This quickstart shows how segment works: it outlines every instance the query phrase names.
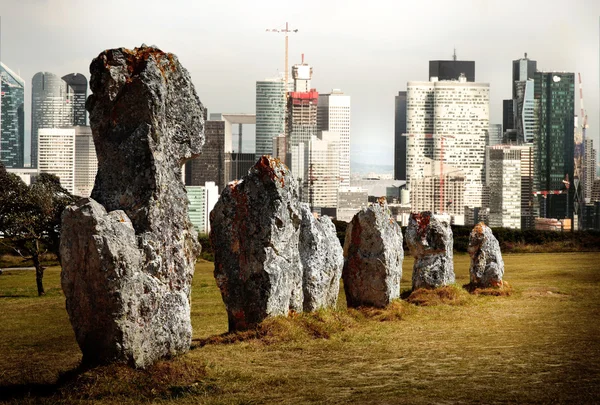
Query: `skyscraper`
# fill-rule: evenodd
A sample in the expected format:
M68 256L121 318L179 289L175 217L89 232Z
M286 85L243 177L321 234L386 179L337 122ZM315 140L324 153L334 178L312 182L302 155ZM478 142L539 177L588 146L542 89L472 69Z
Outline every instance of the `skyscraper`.
M529 80L534 79L535 72L537 71L537 62L533 60L527 59L527 53L525 53L523 58L513 61L512 77L513 89L513 99L517 98L516 82L523 82Z
M486 138L489 128L489 84L468 82L464 78L460 81L408 82L407 90L407 183L410 190L412 180L426 176L425 165L428 160L434 160L441 164L450 166L462 171L465 177L465 188L464 205L471 207L481 207L483 200L484 159ZM444 198L443 205L448 203Z
M0 89L1 93L0 98L1 102L0 109L1 114L0 119L1 124L0 129L0 161L8 168L22 168L24 164L24 91L25 81L7 67L7 66L0 62L0 80L1 84Z
M407 140L405 135L406 133L406 107L407 91L399 91L397 96L395 96L395 131L394 138L395 142L394 151L394 178L397 180L406 180L406 150Z
M461 74L465 76L468 82L475 82L475 61L462 61L456 60L456 55L454 55L454 60L437 60L429 62L429 78L432 82L436 80L431 78L436 78L441 81L446 80L457 80L460 78Z
M285 133L286 107L286 95L283 80L279 78L256 81L256 156L257 158L265 154L270 155L273 153L272 146L273 138Z
M303 193L303 200L309 203L312 209L320 212L320 208L333 208L337 207L339 180L339 151L340 137L339 133L324 131L321 135L320 139L315 136L312 137L306 149L308 166L306 171L309 176L304 180L305 184L304 188L307 192Z
M328 94L319 94L318 98L317 119L317 130L333 132L339 134L339 169L340 185L346 186L350 186L350 144L351 112L351 99L349 95L345 95L340 89L334 89Z
M85 105L87 97L87 93L88 83L86 78L84 75L76 73L72 73L61 77L68 85L68 90L71 94L70 98L73 104L73 112L72 125L77 126L83 126L87 125L87 115Z
M535 84L534 95L539 104L539 135L535 141L536 153L536 169L537 185L540 191L565 190L567 184L562 181L573 182L574 166L574 74L562 72L536 72L534 78ZM548 210L545 217L561 219L571 217L573 210L573 187L570 187L564 194L548 196Z
M68 127L73 125L73 101L74 93L70 92L66 82L54 74L47 72L39 72L32 78L32 103L31 108L32 112L31 133L31 167L37 167L38 161L38 131L42 128L61 128Z
M226 183L226 167L227 163L225 148L225 121L221 120L207 120L205 123L205 144L203 145L202 154L196 158L190 160L186 163L185 174L185 182L186 186L202 186L207 182L214 182L221 193Z
M497 145L488 147L489 163L489 178L490 202L489 225L492 227L503 227L517 229L521 229L521 150L517 147L512 147L508 145Z

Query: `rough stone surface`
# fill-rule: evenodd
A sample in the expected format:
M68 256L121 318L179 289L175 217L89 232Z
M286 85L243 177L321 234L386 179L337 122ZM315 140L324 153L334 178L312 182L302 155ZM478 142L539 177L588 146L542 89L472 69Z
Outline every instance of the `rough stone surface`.
M471 258L470 273L470 280L472 285L485 288L502 286L502 279L504 272L504 264L499 243L493 234L491 229L482 222L479 222L473 229L470 235L469 242L468 251Z
M435 216L430 212L424 212L411 214L405 236L412 256L415 258L413 269L412 286L413 290L421 288L435 288L454 283L455 279L453 264L453 234L448 220L442 217Z
M174 56L153 47L143 46L132 50L122 48L105 51L92 61L90 86L93 93L88 99L87 104L98 160L98 171L91 199L84 199L63 211L61 243L62 286L65 293L67 310L86 363L128 362L138 367L146 367L161 358L175 355L189 350L192 334L189 299L195 261L200 249L195 232L188 217L186 192L181 180L181 165L200 153L204 140L203 108L196 94L189 75Z
M400 296L400 280L402 276L402 265L404 254L402 245L403 239L400 227L391 215L384 198L377 203L373 204L357 213L347 227L344 248L344 262L343 276L344 286L348 307L354 307L365 306L384 307Z
M299 238L301 218L298 201L298 187L288 168L277 159L263 155L242 179L228 184L210 215L211 227L211 243L215 250L215 278L227 310L230 331L247 329L259 323L268 316L287 315L290 310L301 312L303 308L302 267L299 252Z
M302 203L300 207L302 221L300 226L299 245L300 256L303 267L303 292L304 296L303 309L308 312L317 310L321 308L334 308L337 302L344 261L342 248L337 237L335 226L329 217L323 216L317 218L312 214L308 205Z

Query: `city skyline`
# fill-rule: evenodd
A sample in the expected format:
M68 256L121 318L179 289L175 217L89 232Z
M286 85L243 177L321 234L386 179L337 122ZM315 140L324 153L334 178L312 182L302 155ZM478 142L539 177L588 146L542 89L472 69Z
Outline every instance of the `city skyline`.
M130 2L119 6L119 15L109 12L117 3L94 4L71 1L8 1L2 10L2 61L23 77L26 83L26 133L30 135L31 79L36 72L47 71L61 76L74 71L88 75L89 62L104 49L122 46L132 48L142 43L155 44L166 51L175 53L189 71L202 103L212 112L255 112L255 82L283 72L284 38L264 31L268 28L282 28L287 20L298 33L290 35L290 66L300 62L302 52L315 70L313 87L323 94L337 87L352 97L351 161L393 164L394 127L394 97L405 88L408 81L426 80L429 60L451 59L455 47L458 59L476 61L478 82L490 83L490 124L502 123L502 101L512 96L512 62L525 54L538 62L538 69L581 73L586 107L590 126L588 133L598 146L598 50L600 5L593 1L581 1L565 10L540 1L524 3L458 2L450 11L444 8L443 3L427 1L409 5L392 5L364 9L364 4L356 2L321 3L306 0L303 9L269 1L260 3L266 11L256 12L256 5L233 1L200 5L176 1L166 10L147 2ZM144 19L133 19L143 6ZM576 96L575 112L579 112L579 102Z

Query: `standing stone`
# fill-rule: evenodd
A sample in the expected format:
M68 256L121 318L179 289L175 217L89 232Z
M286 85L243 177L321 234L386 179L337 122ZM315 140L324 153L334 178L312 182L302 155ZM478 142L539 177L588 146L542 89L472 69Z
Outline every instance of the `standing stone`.
M190 292L196 258L201 249L188 216L186 192L181 180L181 167L185 161L199 155L204 141L204 109L197 96L189 75L174 55L144 45L133 50L123 48L104 51L90 64L92 94L87 103L98 160L98 171L91 199L83 199L63 212L60 250L62 269L61 280L66 299L66 306L85 363L127 362L137 367L146 367L159 359L186 352L191 345Z
M472 285L483 288L496 287L502 286L502 279L504 272L504 263L502 257L500 246L491 229L482 222L479 222L473 229L470 235L469 242L468 251L471 258L470 273L470 280Z
M249 329L269 316L287 315L290 310L301 312L303 307L302 270L298 247L301 218L298 202L298 186L289 169L277 159L263 155L242 179L228 184L210 215L211 227L210 239L215 249L215 277L227 310L230 331Z
M347 227L344 246L344 256L345 260L343 272L344 286L348 307L370 306L383 308L400 295L400 282L402 275L402 265L404 254L402 245L403 241L400 225L391 217L385 198L381 198L378 203L373 204L357 213Z
M303 268L303 291L304 297L303 310L309 312L324 308L335 308L337 301L344 260L343 251L336 233L336 227L328 216L315 217L307 204L301 204L300 208L302 221L300 226L299 245L300 256Z
M434 216L431 212L411 213L406 233L407 244L414 259L412 286L413 290L421 288L435 288L454 283L455 279L453 264L453 235L448 219L442 216Z

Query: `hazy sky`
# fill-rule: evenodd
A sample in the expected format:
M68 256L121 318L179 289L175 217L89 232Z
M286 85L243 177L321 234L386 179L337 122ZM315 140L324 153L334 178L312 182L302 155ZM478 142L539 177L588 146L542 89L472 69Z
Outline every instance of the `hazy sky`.
M89 64L103 49L119 47L131 48L146 43L176 54L190 73L201 101L212 112L255 112L255 81L274 76L284 70L284 35L265 32L266 28L282 28L287 20L299 32L290 36L290 65L300 62L301 52L313 67L313 87L323 93L337 87L352 96L351 144L353 161L393 164L394 96L412 80L428 80L428 60L450 59L455 46L459 59L476 61L476 81L491 83L491 123L502 123L502 100L511 97L511 62L526 53L538 63L538 69L581 72L591 135L598 150L599 102L599 30L600 0L559 1L555 0L486 0L338 1L318 0L275 1L191 0L0 0L0 14L2 18L2 61L26 80L26 107L31 101L30 85L32 76L39 71L49 71L61 76L73 72L89 74ZM27 107L26 126L30 126L31 117ZM579 113L578 96L575 109Z

